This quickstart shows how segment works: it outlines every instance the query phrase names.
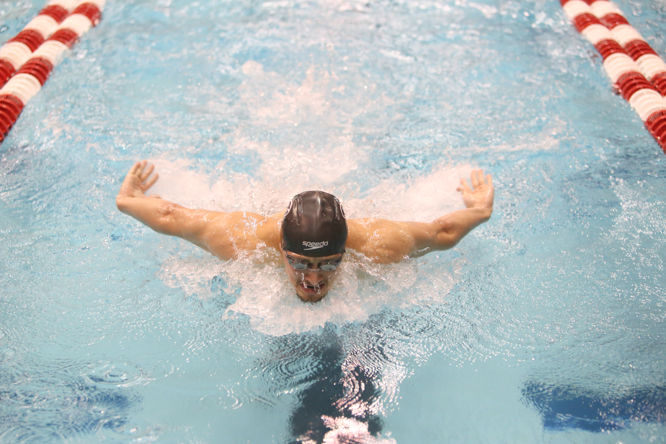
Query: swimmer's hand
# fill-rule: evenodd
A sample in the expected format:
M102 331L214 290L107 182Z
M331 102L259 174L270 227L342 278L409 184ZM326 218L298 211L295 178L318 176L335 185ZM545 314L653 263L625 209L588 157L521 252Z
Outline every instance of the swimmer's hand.
M484 175L483 170L473 170L469 182L465 179L461 179L460 184L457 188L457 191L461 192L464 203L467 208L473 208L477 209L488 210L488 218L492 212L494 196L494 191L491 174Z
M146 160L144 160L134 164L126 176L122 184L117 198L128 197L144 197L146 191L152 187L158 179L159 176L156 172L153 176L154 169L154 165L148 164Z

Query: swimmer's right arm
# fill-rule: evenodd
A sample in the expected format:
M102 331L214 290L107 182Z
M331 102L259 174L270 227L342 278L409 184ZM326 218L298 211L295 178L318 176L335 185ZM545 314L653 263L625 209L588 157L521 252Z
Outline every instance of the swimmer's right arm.
M159 233L180 237L198 246L223 259L235 258L242 250L253 250L260 244L272 245L272 226L273 218L267 218L254 213L238 212L220 212L187 208L156 196L146 196L146 192L158 180L158 176L154 171L154 166L149 164L144 160L135 164L130 170L124 180L116 199L118 210L133 217Z

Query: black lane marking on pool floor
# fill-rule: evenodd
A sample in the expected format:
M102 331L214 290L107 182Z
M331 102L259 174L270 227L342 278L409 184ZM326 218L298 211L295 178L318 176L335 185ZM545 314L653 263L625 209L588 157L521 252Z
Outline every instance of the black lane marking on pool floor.
M575 428L593 432L603 432L624 429L636 422L649 423L663 423L666 419L666 386L662 385L638 387L628 390L622 394L602 393L594 390L582 388L571 385L555 385L536 382L527 382L522 390L523 398L537 409L541 415L544 427L551 430L560 430Z

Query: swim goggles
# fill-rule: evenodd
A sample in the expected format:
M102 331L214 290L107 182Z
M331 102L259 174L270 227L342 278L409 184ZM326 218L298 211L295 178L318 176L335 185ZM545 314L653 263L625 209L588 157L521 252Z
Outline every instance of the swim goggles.
M331 272L336 270L342 260L342 255L338 258L326 260L318 263L310 261L306 259L296 258L286 253L286 257L289 264L294 270L299 271L306 271L304 270L316 271Z

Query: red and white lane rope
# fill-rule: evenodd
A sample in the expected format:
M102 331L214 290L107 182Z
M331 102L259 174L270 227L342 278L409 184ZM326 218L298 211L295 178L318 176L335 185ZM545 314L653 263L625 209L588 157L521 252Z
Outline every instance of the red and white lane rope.
M638 114L648 130L666 153L666 88L666 64L635 29L631 26L618 7L609 0L561 0L564 11L579 32L591 42L602 56L604 69L615 86Z
M53 69L60 61L64 52L69 48L85 33L99 22L105 0L51 0L40 12L19 34L0 47L0 85L4 85L0 90L0 143L11 128L27 103L41 88Z
M4 86L7 81L30 57L33 52L54 32L57 27L71 11L71 1L63 0L56 0L48 3L31 22L28 23L22 31L3 45L0 49L0 87Z

